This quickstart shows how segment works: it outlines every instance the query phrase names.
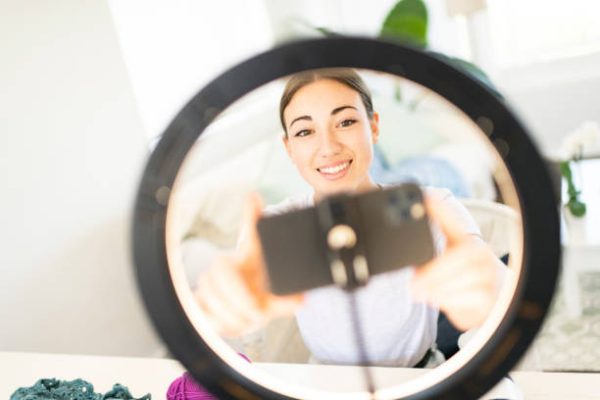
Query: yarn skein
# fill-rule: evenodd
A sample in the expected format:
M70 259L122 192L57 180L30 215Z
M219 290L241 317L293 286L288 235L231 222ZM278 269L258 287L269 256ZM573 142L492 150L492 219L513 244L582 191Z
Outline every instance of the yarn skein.
M167 393L167 400L219 400L217 398L196 381L194 379L187 371L182 376L173 381L169 387ZM241 353L237 353L247 361L251 362L247 356Z
M127 387L120 384L115 384L111 390L104 394L95 392L92 384L82 379L77 379L70 381L60 380L53 378L44 378L38 380L32 387L22 387L18 389L11 395L10 400L150 400L152 395L148 394L137 399L132 396Z

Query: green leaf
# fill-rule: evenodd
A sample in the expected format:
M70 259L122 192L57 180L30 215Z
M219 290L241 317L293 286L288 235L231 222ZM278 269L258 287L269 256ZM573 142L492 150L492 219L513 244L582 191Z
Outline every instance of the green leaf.
M585 215L586 211L586 204L578 200L572 200L567 203L567 207L568 207L572 215L576 217L582 217Z
M570 161L561 161L559 164L562 176L564 177L567 183L567 192L569 196L570 200L576 199L580 192L576 188L573 181L572 170L571 171Z
M392 9L386 17L380 32L380 37L385 38L389 38L407 42L418 47L423 48L427 47L427 39L428 21L427 8L422 0L400 0Z
M343 35L329 29L325 27L316 27L310 26L314 29L322 34L324 35L322 36L333 38L338 37L342 37Z
M578 197L581 191L576 189L573 180L572 172L569 160L564 160L559 162L561 174L565 179L567 183L567 192L569 199L566 205L569 209L572 215L577 217L581 217L585 215L586 211L586 205L584 202L580 201Z
M561 161L559 162L559 166L561 173L561 175L567 179L567 180L571 180L572 178L572 174L569 161Z

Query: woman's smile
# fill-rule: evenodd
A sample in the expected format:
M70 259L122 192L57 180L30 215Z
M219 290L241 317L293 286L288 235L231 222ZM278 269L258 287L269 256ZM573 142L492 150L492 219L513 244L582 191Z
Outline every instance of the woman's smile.
M349 170L353 160L351 158L350 160L346 160L338 162L328 164L317 168L317 170L325 179L330 180L337 180L343 178L347 174Z

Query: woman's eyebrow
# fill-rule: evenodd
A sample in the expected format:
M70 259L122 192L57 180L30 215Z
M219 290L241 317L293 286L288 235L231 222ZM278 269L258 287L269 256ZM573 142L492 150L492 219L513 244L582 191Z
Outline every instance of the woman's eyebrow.
M357 110L357 108L353 106L349 105L343 105L332 110L331 115L334 115L344 110L345 109L350 108L356 110ZM312 117L308 115L304 115L296 118L290 123L288 128L292 128L290 127L296 122L302 120L312 121Z
M339 107L338 107L332 110L331 115L334 115L338 113L347 108L351 108L352 109L357 110L357 108L353 106L348 105L344 105Z
M290 124L288 128L292 128L290 127L296 122L302 120L312 121L312 118L308 115L305 115L298 117L293 120Z

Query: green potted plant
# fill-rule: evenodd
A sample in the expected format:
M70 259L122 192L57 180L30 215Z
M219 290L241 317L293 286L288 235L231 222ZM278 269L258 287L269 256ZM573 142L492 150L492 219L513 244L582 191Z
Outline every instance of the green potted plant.
M579 160L574 159L572 160L564 160L559 163L561 174L567 184L567 191L568 199L565 206L574 217L582 218L586 213L586 205L579 197L582 191L577 189L574 182L571 164L576 162Z
M383 39L395 40L426 50L456 67L469 74L483 83L499 97L502 97L490 80L486 73L474 64L462 59L431 51L427 49L428 43L428 11L426 5L423 0L400 0L394 5L385 18L380 29L379 37Z
M597 122L591 121L586 121L578 128L565 136L560 150L559 165L561 174L567 185L567 200L565 206L571 216L581 218L585 216L587 211L586 204L582 201L580 197L582 189L577 187L577 183L573 171L584 158L583 156L596 155L600 149L600 127Z

